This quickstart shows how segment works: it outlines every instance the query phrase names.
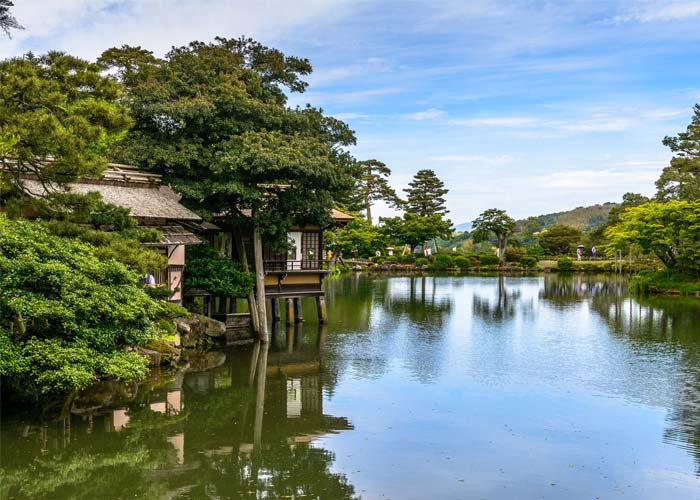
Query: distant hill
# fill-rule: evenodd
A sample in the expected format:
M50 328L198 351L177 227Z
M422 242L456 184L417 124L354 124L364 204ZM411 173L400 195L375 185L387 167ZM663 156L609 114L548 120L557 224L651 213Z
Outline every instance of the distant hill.
M548 228L558 224L572 226L586 232L596 229L606 221L611 210L619 204L609 202L602 204L598 204L586 207L578 207L574 209L566 211L536 216L517 221L518 228L522 228L526 226L530 227L534 226L540 228L534 230L540 230Z
M585 207L578 207L574 209L566 211L536 216L516 221L517 224L516 231L522 231L525 225L529 231L537 232L551 227L558 224L572 226L577 228L585 232L592 231L601 225L607 220L609 212L618 205L617 203L609 202ZM471 231L472 227L472 222L465 222L454 226L457 232Z

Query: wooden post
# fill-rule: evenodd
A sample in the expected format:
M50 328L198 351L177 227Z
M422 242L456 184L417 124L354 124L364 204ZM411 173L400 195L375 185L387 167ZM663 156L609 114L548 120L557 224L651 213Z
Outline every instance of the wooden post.
M295 322L303 322L303 314L301 298L299 297L293 299L295 316Z
M273 322L279 322L281 317L280 312L280 306L279 299L275 298L271 298L273 299L270 299L272 312L272 318Z
M265 276L263 258L262 240L260 230L256 227L254 231L253 239L255 263L256 285L256 301L257 307L259 332L260 340L264 343L268 343L269 339L266 310L265 283Z
M285 298L286 308L286 321L287 325L291 325L294 321L294 316L293 299L289 298Z
M326 304L325 300L325 296L321 295L316 297L316 301L318 317L319 324L326 324L328 321Z
M295 329L293 324L291 323L287 323L286 328L286 339L287 349L288 353L293 351L295 336Z
M326 324L320 324L319 327L317 342L317 347L321 350L324 348L327 331L328 328Z
M254 427L254 450L260 452L262 437L262 429L264 410L265 388L266 382L267 360L268 352L267 345L262 345L260 351L257 369L256 404Z
M244 272L249 272L249 264L248 264L246 251L240 231L236 231L233 237L234 237L238 253L242 267ZM254 332L259 332L259 325L258 316L256 313L257 309L256 298L252 290L248 295L248 303L251 320L251 324Z

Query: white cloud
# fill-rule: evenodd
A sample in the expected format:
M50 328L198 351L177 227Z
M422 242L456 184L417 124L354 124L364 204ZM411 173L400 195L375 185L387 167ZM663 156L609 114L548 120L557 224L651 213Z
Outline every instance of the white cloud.
M438 109L431 108L423 111L412 113L404 114L399 116L405 119L421 121L426 120L434 120L446 116L446 112Z
M649 4L642 5L630 10L624 14L616 17L616 21L621 22L637 21L643 23L659 21L667 21L680 20L700 16L700 3L696 1L690 2L677 2L665 3L652 2Z
M542 123L539 118L529 117L478 117L480 118L457 119L451 120L451 124L473 127L489 126L504 127L515 127L517 128L537 125Z
M515 158L506 154L494 156L472 155L456 155L440 155L428 157L428 160L438 162L447 162L466 163L471 162L491 164L500 164L509 163L515 161Z
M184 45L193 40L209 41L215 36L238 37L242 35L250 36L270 43L292 33L301 26L319 20L330 22L345 15L350 0L302 0L291 2L284 0L261 0L254 2L223 0L122 0L23 0L16 3L13 13L26 30L14 32L12 42L0 45L0 56L11 56L28 49L44 52L48 48L65 51L83 57L94 58L107 48L124 44L139 45L161 55L173 45Z
M609 169L605 170L582 169L582 170L565 171L555 172L541 176L535 176L531 178L534 184L544 189L569 190L574 190L578 191L587 190L599 190L606 191L612 188L619 188L631 185L630 172ZM650 185L658 176L658 172L648 171L644 172L635 172L634 177L634 182L647 181Z

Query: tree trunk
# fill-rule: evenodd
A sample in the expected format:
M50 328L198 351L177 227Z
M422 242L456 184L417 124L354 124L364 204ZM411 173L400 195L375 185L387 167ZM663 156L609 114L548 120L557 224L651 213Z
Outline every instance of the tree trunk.
M237 250L241 263L244 272L250 272L249 264L248 264L246 251L240 231L236 231L233 237L234 237ZM248 294L248 301L249 309L253 331L259 332L259 325L257 312L257 306L254 292L251 290Z
M255 228L253 238L255 262L256 286L256 301L258 317L259 335L261 341L265 344L269 342L269 338L266 311L265 288L265 276L263 258L262 240L259 228Z

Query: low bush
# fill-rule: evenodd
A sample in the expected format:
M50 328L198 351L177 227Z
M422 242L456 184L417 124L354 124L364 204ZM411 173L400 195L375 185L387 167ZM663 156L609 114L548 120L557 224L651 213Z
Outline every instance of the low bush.
M574 269L574 263L570 258L566 257L563 257L557 260L557 266L560 271L570 271Z
M451 255L444 253L440 253L435 255L433 259L432 268L440 270L449 269L451 268L453 263L453 259Z
M526 254L526 250L520 247L516 248L517 247L509 247L505 253L505 260L508 262L512 262L516 263L521 261L521 260Z
M533 256L527 255L523 255L520 260L520 264L523 268L530 269L535 267L537 263L537 259Z
M455 266L462 270L469 269L470 267L470 261L465 257L463 256L459 256L453 259L455 260L453 261Z
M417 267L421 267L426 266L430 264L430 262L427 258L423 257L420 257L415 260L415 266Z
M491 266L498 265L499 261L498 257L494 254L482 254L478 256L479 262L481 266Z

